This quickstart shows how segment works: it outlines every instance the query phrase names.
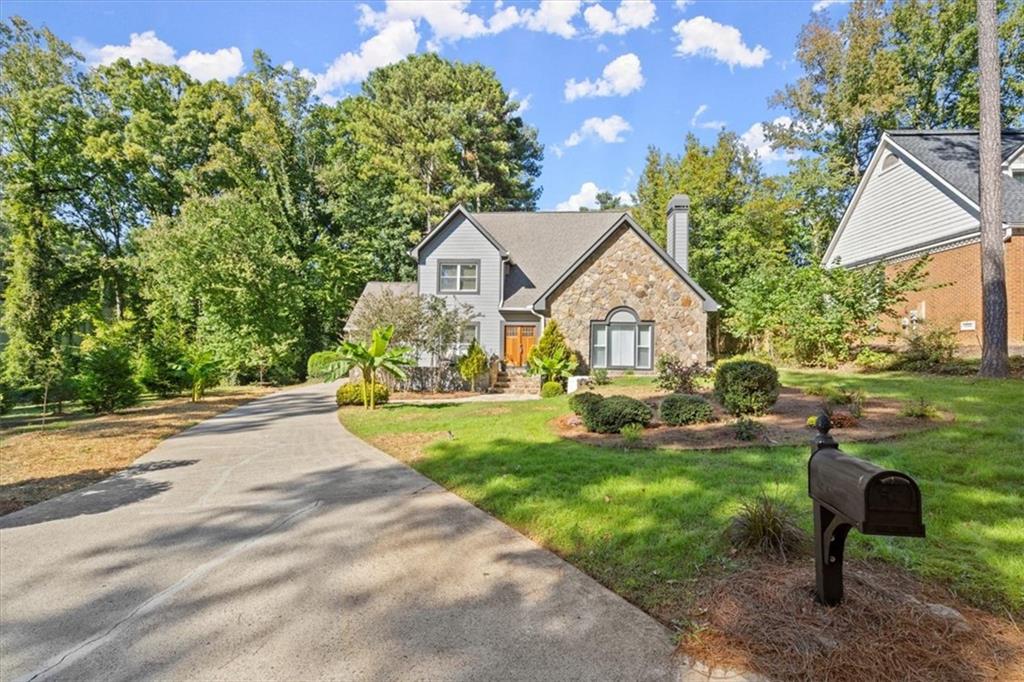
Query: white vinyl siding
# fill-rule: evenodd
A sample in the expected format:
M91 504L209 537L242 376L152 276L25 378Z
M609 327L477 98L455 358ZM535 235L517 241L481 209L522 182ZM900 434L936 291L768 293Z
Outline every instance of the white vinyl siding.
M479 327L478 341L488 355L501 353L501 316L498 312L501 300L502 263L500 254L491 242L471 223L463 215L456 215L440 233L421 248L418 254L418 273L419 293L426 295L438 295L447 299L452 306L464 304L471 306L477 315L474 321ZM441 262L459 264L479 264L475 271L459 268L456 283L473 293L447 293L438 290L453 282L446 276L443 283L441 274L449 275L451 271L441 273Z
M977 228L978 222L975 216L953 198L952 191L941 186L938 180L924 174L913 159L903 158L883 172L881 167L888 157L882 156L883 160L865 180L866 184L852 207L827 264L832 266L838 258L843 265L851 265L912 249L917 246L956 236Z

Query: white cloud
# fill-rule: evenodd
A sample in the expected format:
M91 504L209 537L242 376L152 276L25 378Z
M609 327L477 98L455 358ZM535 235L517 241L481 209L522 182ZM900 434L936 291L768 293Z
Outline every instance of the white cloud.
M578 82L574 79L570 79L565 83L564 96L566 100L570 102L579 98L590 97L624 96L642 87L645 81L641 69L640 59L634 53L627 53L617 58L605 66L602 72L602 76L594 81L588 79Z
M386 25L378 33L361 44L358 52L349 52L339 55L323 73L313 74L307 71L303 74L316 80L315 93L321 96L345 85L361 81L374 69L394 63L415 52L418 46L420 37L413 21L407 19Z
M652 0L622 0L614 13L609 11L599 4L590 5L583 13L585 21L592 32L598 35L607 33L619 35L624 34L634 29L645 28L654 21L656 14L656 8Z
M518 107L513 113L514 116L521 116L531 108L532 93L520 98L518 91L514 89L510 89L508 94L511 100L518 100Z
M144 60L159 64L169 65L176 64L192 77L204 82L213 79L225 80L238 76L244 67L241 51L236 47L223 48L210 53L193 50L181 58L176 58L176 50L170 45L160 39L152 29L141 33L131 33L128 45L106 45L96 48L85 44L83 51L89 64L94 65L108 65L119 59L124 58L136 64Z
M423 20L430 26L432 33L431 39L427 44L427 49L438 50L443 43L468 38L474 38L493 32L480 16L467 12L468 0L433 0L429 2L423 2L419 0L388 0L383 11L377 12L365 4L358 7L361 13L359 25L382 31L395 23L410 20L416 22ZM509 14L507 10L500 21L503 30L510 27L515 23L504 23Z
M580 11L580 0L542 0L538 8L525 10L520 13L521 24L530 30L554 34L566 38L571 38L576 35L577 30L572 21Z
M579 191L571 196L565 201L561 202L556 205L555 210L576 212L582 208L595 209L599 209L599 204L597 200L597 195L603 191L595 182L587 181L582 184ZM614 195L620 201L623 206L633 206L633 199L631 194L625 191L621 191Z
M717 130L726 127L726 122L717 120L701 121L699 119L708 109L708 104L701 104L691 118L690 123L691 127Z
M673 29L679 39L675 51L679 56L703 56L712 58L725 63L732 67L736 66L747 67L761 67L770 56L770 52L760 44L751 49L744 43L740 31L735 27L718 23L704 16L699 16L689 20L685 19L676 24Z
M632 129L629 123L619 115L613 115L605 119L594 117L586 119L578 130L574 131L562 144L566 147L572 147L578 145L586 138L596 138L606 143L619 143L624 141L622 134Z
M244 64L241 52L237 47L221 48L213 53L204 53L194 50L177 60L178 65L189 74L203 82L214 79L225 81L240 74L243 70Z
M817 0L812 7L812 12L819 12L837 4L847 4L850 0Z
M674 4L676 9L680 11L684 11L687 7L693 4L694 0L675 0Z
M740 141L763 162L786 161L797 158L797 153L773 149L766 137L763 123L754 123L749 129L740 136ZM792 124L792 119L787 116L779 116L772 121L773 124L788 126Z

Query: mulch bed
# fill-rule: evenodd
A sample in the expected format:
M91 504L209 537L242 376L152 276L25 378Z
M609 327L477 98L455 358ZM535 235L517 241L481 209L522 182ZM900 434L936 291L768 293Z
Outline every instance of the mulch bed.
M680 642L680 652L715 669L749 670L777 680L827 680L831 682L966 680L1024 680L1024 636L1019 625L968 606L940 587L924 584L902 570L879 562L846 561L845 601L837 607L827 608L814 602L814 564L809 558L799 562L781 563L758 559L751 567L716 581L709 581L700 589L695 617L697 627Z
M775 445L804 445L812 439L815 431L807 426L807 418L821 412L822 397L805 394L797 388L783 387L776 403L768 414L754 418L760 428L756 440L745 441L736 437L734 419L712 400L717 420L711 423L674 427L654 422L643 434L643 446L676 449L715 449ZM941 413L938 419L930 420L901 416L904 401L874 397L866 400L856 426L834 429L833 434L839 442L883 440L934 427L953 420L953 414ZM622 447L625 441L618 434L598 434L587 431L578 416L570 413L553 420L553 425L560 436L590 445ZM643 399L657 412L657 407L664 396L654 396ZM704 393L705 397L711 400L710 393Z

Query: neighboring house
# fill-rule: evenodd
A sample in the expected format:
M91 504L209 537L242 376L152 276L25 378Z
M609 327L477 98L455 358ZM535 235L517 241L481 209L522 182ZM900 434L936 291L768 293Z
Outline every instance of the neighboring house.
M458 205L411 252L418 265L417 292L422 295L435 295L472 306L478 317L465 331L465 340L476 338L488 354L502 358L507 366L522 367L549 319L557 320L569 344L583 359L582 372L594 369L653 371L655 354L668 353L701 365L707 361L707 313L717 309L717 304L687 273L689 200L680 194L669 203L667 218L669 252L659 247L626 212L471 212ZM362 296L389 288L398 293L411 284L370 282Z
M947 328L953 330L963 351L978 352L981 343L982 319L978 169L978 136L976 131L941 131L898 130L885 132L824 256L824 266L858 267L883 262L890 273L930 254L931 260L922 290L910 293L901 313L903 328L924 324L928 328ZM1024 353L1024 130L1005 130L1002 135L1003 183L1003 221L1008 309L1009 351Z

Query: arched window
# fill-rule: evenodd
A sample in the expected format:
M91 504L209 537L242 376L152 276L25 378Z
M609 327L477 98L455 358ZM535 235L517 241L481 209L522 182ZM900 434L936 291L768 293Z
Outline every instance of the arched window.
M887 171L899 165L900 162L900 158L891 152L887 153L882 162L882 172Z
M604 320L593 321L591 325L591 342L590 365L595 368L626 369L651 369L653 358L653 323L643 322L632 309L621 307L610 311Z

